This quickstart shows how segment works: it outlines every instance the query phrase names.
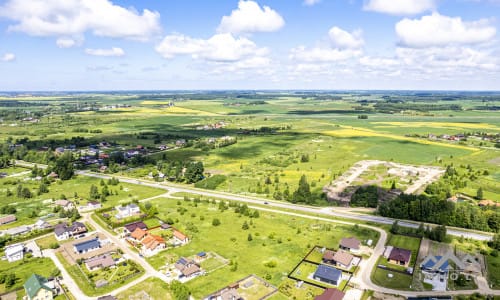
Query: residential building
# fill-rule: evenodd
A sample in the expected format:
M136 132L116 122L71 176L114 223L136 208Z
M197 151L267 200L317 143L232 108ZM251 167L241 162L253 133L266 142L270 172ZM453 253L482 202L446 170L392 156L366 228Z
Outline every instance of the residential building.
M360 244L361 244L359 240L353 237L348 237L350 238L342 238L339 244L339 248L343 250L350 251L356 253L360 251Z
M80 209L86 211L98 209L102 208L102 204L100 202L96 201L88 201L86 205L85 206L81 206Z
M16 245L12 245L5 247L5 255L8 261L8 262L12 262L20 260L22 260L24 256L24 245L22 244L14 244Z
M26 296L28 300L52 300L54 296L54 287L49 283L47 279L37 274L33 274L24 284L24 288L26 292Z
M85 260L85 264L88 270L91 271L97 270L102 268L111 267L115 266L116 264L114 260L110 254L103 254L105 255L96 256Z
M73 202L63 199L59 200L57 200L53 203L57 206L60 206L62 209L66 211L74 209L75 207L73 203Z
M117 298L111 295L105 295L107 296L102 296L97 298L97 300L117 300Z
M4 231L7 235L14 236L22 235L30 232L31 231L31 227L24 225L22 225L20 226L8 229Z
M351 268L354 257L349 253L345 251L341 250L340 250L336 252L332 259L335 262L336 266L349 270Z
M345 293L337 289L333 288L326 288L322 294L315 297L314 300L341 300L344 298L345 294Z
M325 250L323 254L323 258L322 259L324 263L333 264L335 264L333 257L335 253L334 251L330 250Z
M76 237L82 234L87 232L87 228L86 227L83 223L79 222L73 222L71 226L69 226L65 223L61 223L56 225L54 229L54 232L56 239L60 241L69 239L71 237Z
M339 285L341 281L342 276L342 272L336 268L319 264L313 276L314 279L320 281L328 283L334 285Z
M449 263L447 258L442 256L438 256L428 255L422 262L420 266L421 266L421 270L428 273L438 273L443 274L448 273L449 267Z
M408 267L409 265L410 260L411 256L411 251L409 250L396 247L393 247L388 258L388 261L394 264L396 264Z
M16 221L17 220L15 215L5 215L7 216L0 217L0 225L11 223Z
M45 229L50 227L51 225L47 222L45 220L39 219L34 225L35 228L38 229Z
M116 209L118 213L114 216L118 219L121 219L129 217L140 214L141 213L140 209L138 205L134 203L123 206L117 206Z
M139 222L135 222L127 224L124 226L124 230L125 234L130 234L136 230L136 228L139 228L143 230L147 230L148 228L146 224L141 221L137 221Z
M192 260L182 257L175 263L175 267L180 273L179 277L182 278L182 277L187 278L193 277L198 275L202 272L199 265L197 264Z
M147 231L144 230L138 227L130 234L130 237L136 241L140 242L144 237L148 235Z
M173 232L174 244L179 245L183 245L188 243L189 242L189 238L184 234L176 229L174 229Z
M141 250L141 254L145 256L151 256L162 250L166 248L166 244L164 239L160 236L149 234L141 241L142 246Z
M98 249L101 248L101 243L100 241L97 237L86 241L73 244L75 254L76 253L81 254L90 252Z

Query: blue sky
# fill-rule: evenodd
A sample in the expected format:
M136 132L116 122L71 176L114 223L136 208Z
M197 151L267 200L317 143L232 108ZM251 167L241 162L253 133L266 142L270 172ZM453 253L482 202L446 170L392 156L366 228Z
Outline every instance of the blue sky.
M420 89L443 90L500 90L500 44L497 31L500 13L500 0L219 0L215 1L99 0L2 0L0 7L0 90L42 90L217 89Z

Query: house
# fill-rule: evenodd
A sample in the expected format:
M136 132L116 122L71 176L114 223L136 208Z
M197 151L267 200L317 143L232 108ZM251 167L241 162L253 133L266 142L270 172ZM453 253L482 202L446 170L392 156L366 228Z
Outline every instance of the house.
M189 238L184 234L176 229L174 229L173 232L173 237L176 245L177 244L183 245L188 243L189 242Z
M323 257L322 259L324 263L333 264L335 264L335 262L333 258L335 253L334 251L330 250L326 250L323 255Z
M96 256L85 260L85 264L88 270L91 271L97 270L102 268L111 267L115 266L115 262L113 258L108 254L103 254L105 255Z
M342 273L341 271L333 267L328 266L319 264L313 276L314 279L320 281L328 283L334 285L339 285L341 281Z
M35 228L38 229L45 229L50 227L51 225L47 222L45 220L39 219L34 225Z
M315 297L314 300L341 300L344 298L345 294L345 293L337 289L333 288L326 288L322 294Z
M61 208L66 211L74 209L75 207L73 203L73 202L63 199L59 200L57 200L53 203L57 206L63 207Z
M114 216L118 219L121 219L133 216L141 213L140 209L138 205L134 203L123 206L117 206L116 209L119 212Z
M48 175L46 176L49 178L55 179L59 178L59 175L57 173L53 172L52 172Z
M24 255L24 245L22 244L14 244L16 245L12 245L5 247L5 255L8 261L8 262L12 262L17 261L23 259Z
M175 263L175 267L180 273L179 277L183 277L187 278L196 276L197 275L201 274L201 270L199 265L194 262L195 261L182 257Z
M127 224L124 226L124 230L125 234L130 234L135 231L136 228L139 228L143 230L147 230L148 229L146 225L141 221L137 221L139 222L135 222Z
M30 232L31 231L31 227L24 225L22 225L20 226L8 229L4 231L7 235L13 236L22 235Z
M96 201L88 201L86 206L82 207L85 210L93 210L102 208L102 204L100 202Z
M117 298L111 295L105 295L107 296L102 296L97 298L97 300L117 300Z
M52 300L54 295L54 289L53 284L49 283L47 279L37 274L33 274L24 284L24 288L26 292L26 296L28 300Z
M101 243L100 241L97 237L86 241L73 244L75 254L76 253L81 254L93 251L98 249L101 248Z
M200 262L206 259L207 257L207 256L206 252L200 252L196 255L195 260L198 262Z
M349 253L345 251L342 250L338 250L333 257L333 261L335 262L336 266L346 269L350 269L351 268L354 257Z
M5 215L7 216L0 217L0 225L11 223L16 221L17 219L15 215Z
M394 264L396 264L408 267L410 261L411 255L411 251L409 250L396 247L393 247L392 250L389 255L388 260L390 262Z
M149 234L141 241L142 246L141 250L141 254L145 256L151 256L155 254L159 251L166 248L166 244L164 239L160 236Z
M170 224L164 223L162 224L161 225L161 229L166 230L171 229L172 226Z
M448 257L428 255L422 262L420 266L421 266L421 270L428 273L437 273L444 274L448 273L449 269L449 266Z
M360 241L357 239L353 237L348 237L350 238L342 238L339 245L339 248L343 250L350 251L355 253L359 252L360 248Z
M176 141L175 144L178 148L179 147L186 145L186 140L184 139L180 139Z
M71 226L69 226L65 223L61 223L56 225L54 231L54 232L56 239L60 241L69 239L70 237L74 237L84 233L88 231L86 227L83 223L79 222L73 222Z
M136 227L136 229L131 233L130 237L135 240L139 242L148 234L147 231L144 230L138 227Z

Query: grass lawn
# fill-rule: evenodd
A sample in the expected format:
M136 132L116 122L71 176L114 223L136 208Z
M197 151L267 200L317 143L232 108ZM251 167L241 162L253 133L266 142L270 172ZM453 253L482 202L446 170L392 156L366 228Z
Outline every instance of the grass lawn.
M488 281L492 288L496 289L500 289L500 257L494 257L490 255L489 256L485 256L487 265L488 273Z
M159 218L163 219L168 217L175 221L173 226L186 233L192 241L184 246L167 250L147 259L157 270L168 262L174 262L180 256L188 257L196 254L201 251L210 252L215 252L227 259L233 261L233 266L227 266L217 270L205 276L201 276L186 283L196 298L205 296L207 291L215 291L250 274L254 274L267 280L272 284L278 286L293 268L308 252L314 245L318 244L333 248L337 246L341 238L348 236L355 236L361 240L373 239L376 244L377 232L361 228L356 229L352 226L334 224L278 214L259 211L261 217L252 219L235 213L233 207L221 213L217 205L203 201L195 207L193 202L182 201L180 205L173 199L159 198L151 201L159 210ZM211 221L216 217L221 221L221 226L213 226ZM243 230L242 225L246 221L249 225L249 230ZM182 216L178 210L180 206L186 209ZM248 234L252 235L252 240L248 241Z
M157 278L148 278L140 283L117 295L117 298L121 300L129 300L133 296L140 292L144 291L153 299L160 299L169 300L174 298L171 295L167 284L161 280Z
M323 293L323 289L306 284L304 284L299 288L296 287L296 281L287 278L283 280L279 287L279 292L273 295L268 299L273 300L277 300L298 299L310 300L314 299L314 297Z
M55 271L57 268L49 258L30 258L10 263L5 260L0 260L0 274L15 274L16 278L16 281L14 285L8 288L4 284L0 284L0 293L2 293L22 287L25 281L34 273L38 274L45 277L50 277L51 273Z
M319 248L315 247L311 253L304 259L315 262L320 263L322 262L323 254L322 252L321 254L321 248Z
M207 272L211 272L227 264L228 263L224 261L220 258L215 256L213 256L206 259L201 262L201 268Z
M49 249L51 245L56 244L56 243L59 244L57 240L54 235L55 234L50 234L49 236L37 239L36 241L35 239L36 244L40 247L41 250L48 249Z
M451 276L448 280L448 289L451 290L473 290L478 288L478 287L474 279L472 278L469 279L471 280L466 280L464 285L461 285L457 284L457 282L451 279Z
M401 290L411 290L410 285L411 287L412 281L412 275L406 275L395 272L392 272L378 268L375 268L372 274L372 279L373 283L377 284L377 285L389 288ZM391 279L387 276L392 273L393 277Z

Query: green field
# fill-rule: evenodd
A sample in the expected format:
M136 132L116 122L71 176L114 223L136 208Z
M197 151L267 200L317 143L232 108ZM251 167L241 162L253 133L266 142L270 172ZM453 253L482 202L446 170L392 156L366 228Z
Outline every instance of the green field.
M204 201L195 204L191 201L177 204L177 200L162 198L158 198L150 202L158 206L160 219L171 218L175 222L173 226L188 234L192 241L187 245L162 252L147 259L156 269L164 266L166 262L174 262L179 256L190 256L202 251L212 251L231 261L229 265L215 271L206 276L196 278L186 283L196 297L203 297L207 291L215 291L250 274L255 274L278 286L286 276L307 252L316 244L325 245L332 248L337 247L341 238L347 236L357 236L360 240L373 239L375 243L378 238L378 233L361 228L356 229L351 226L329 224L301 218L261 212L259 218L249 218L235 213L233 207L221 213L217 204L208 203ZM221 221L221 226L213 226L211 221L216 217ZM248 230L243 230L242 225L245 221L250 225ZM177 210L184 207L187 211L182 215ZM248 234L252 234L252 241L248 241Z
M131 288L127 289L128 290L117 295L118 300L128 300L132 297L137 296L141 296L143 292L147 293L152 299L163 299L168 300L172 299L169 288L166 283L161 280L157 278L150 278L141 282L135 286Z
M5 284L0 284L0 293L2 293L20 288L21 288L27 279L34 273L38 274L47 278L53 275L57 270L57 269L53 262L48 258L26 258L19 261L9 263L8 261L4 260L0 260L0 274L15 274L15 282L11 287L6 287Z
M412 283L413 277L410 275L401 274L397 272L393 272L378 268L374 269L372 275L372 279L373 283L377 284L377 285L393 289L404 290L411 290L410 286ZM392 274L392 277L389 277L389 274Z

